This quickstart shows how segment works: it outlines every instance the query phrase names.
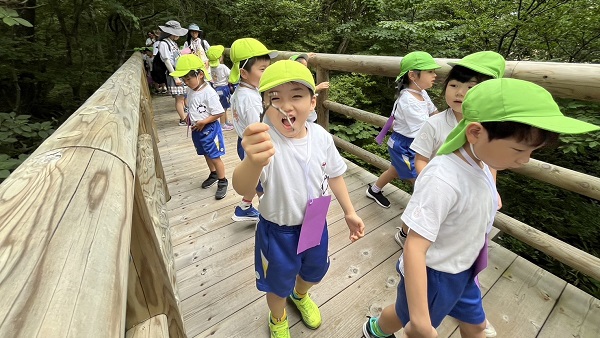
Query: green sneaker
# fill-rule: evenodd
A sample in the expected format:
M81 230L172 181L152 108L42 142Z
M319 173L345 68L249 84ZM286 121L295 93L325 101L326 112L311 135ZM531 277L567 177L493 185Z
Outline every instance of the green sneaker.
M270 321L271 315L271 313L269 313L269 317L268 322L269 320L270 337L273 338L291 338L290 332L289 329L288 319L287 318L283 321L277 324L273 324L271 320Z
M300 300L295 299L291 294L289 297L296 306L300 312L304 323L307 327L314 330L318 328L321 324L322 320L319 308L310 297L308 294Z

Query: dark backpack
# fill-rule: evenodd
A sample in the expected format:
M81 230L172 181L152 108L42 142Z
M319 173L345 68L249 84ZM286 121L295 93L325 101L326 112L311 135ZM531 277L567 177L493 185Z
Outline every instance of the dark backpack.
M153 57L151 76L154 82L161 84L166 83L167 83L167 68L160 55L160 51Z

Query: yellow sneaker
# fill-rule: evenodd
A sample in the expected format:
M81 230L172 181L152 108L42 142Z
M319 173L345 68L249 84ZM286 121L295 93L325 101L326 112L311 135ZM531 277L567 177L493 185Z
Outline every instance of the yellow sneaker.
M283 321L277 324L273 324L271 320L271 313L269 313L269 320L270 337L273 338L291 338L290 332L289 329L288 319L287 318Z
M307 293L301 300L294 299L293 294L289 297L296 306L300 312L304 323L307 327L314 330L318 328L321 324L322 320L319 308L310 297Z

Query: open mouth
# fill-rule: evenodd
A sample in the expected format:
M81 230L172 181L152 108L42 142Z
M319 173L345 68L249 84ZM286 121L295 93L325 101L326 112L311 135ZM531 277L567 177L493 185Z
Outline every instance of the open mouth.
M289 121L288 118L282 118L281 123L282 121L283 126L287 129L293 129L293 125L296 119L295 117L289 117Z

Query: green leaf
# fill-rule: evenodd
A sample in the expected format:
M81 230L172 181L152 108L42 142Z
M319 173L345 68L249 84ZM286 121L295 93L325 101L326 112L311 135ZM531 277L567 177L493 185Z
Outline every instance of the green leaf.
M5 179L10 175L10 171L8 170L0 170L0 179Z
M33 27L33 25L28 21L24 19L20 18L14 18L15 22L16 20L17 24L19 24L26 27Z
M4 17L3 20L3 22L9 26L13 26L14 25L18 23L12 18L10 17Z

